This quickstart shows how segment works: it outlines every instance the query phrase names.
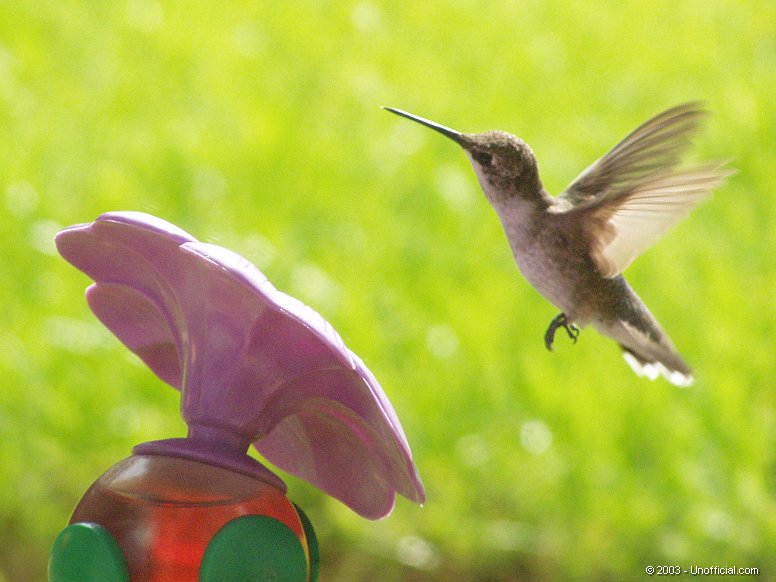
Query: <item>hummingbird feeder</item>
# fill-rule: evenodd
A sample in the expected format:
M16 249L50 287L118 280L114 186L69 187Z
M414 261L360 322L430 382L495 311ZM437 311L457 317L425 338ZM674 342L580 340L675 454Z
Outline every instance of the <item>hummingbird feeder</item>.
M313 528L303 511L287 498L285 482L246 452L252 444L263 458L288 473L308 481L364 517L375 520L391 513L397 493L422 504L425 494L400 422L378 382L360 359L345 346L337 333L317 312L276 289L256 267L242 257L222 247L201 242L164 220L140 212L109 212L92 223L70 227L57 234L56 245L63 257L95 281L86 291L87 302L97 318L162 380L181 392L181 414L188 427L188 436L135 445L131 456L112 466L88 489L75 508L68 526L56 538L49 561L50 582L164 582L252 580L315 581L318 573L318 548Z

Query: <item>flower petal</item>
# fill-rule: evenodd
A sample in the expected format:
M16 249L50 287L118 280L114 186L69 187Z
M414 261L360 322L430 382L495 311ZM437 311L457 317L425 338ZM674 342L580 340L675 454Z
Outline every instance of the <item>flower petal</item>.
M181 372L180 357L175 339L170 328L158 307L151 299L130 287L108 283L95 283L88 288L86 294L88 304L98 318L123 344L140 357L157 376L165 382L180 390L181 384Z
M414 502L423 503L425 496L421 482L404 441L388 421L385 413L373 394L380 386L369 385L358 372L341 369L317 370L314 374L296 378L283 385L282 390L264 409L264 420L278 422L267 436L253 443L261 454L278 467L310 482L347 505L364 517L377 520L391 512L396 491Z

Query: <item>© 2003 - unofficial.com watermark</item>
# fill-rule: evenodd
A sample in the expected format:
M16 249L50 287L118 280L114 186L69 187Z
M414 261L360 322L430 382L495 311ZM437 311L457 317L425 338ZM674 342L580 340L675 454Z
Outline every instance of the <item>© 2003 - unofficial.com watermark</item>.
M760 576L759 568L755 567L721 566L709 566L707 567L695 565L688 567L684 567L676 565L658 565L656 566L648 565L645 569L646 574L650 576L680 576L684 575L697 576Z

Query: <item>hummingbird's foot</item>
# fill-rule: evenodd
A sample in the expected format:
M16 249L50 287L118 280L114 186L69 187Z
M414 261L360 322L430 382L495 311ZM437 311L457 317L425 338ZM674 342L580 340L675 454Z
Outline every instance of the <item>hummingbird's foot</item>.
M553 351L553 345L555 333L557 329L562 327L570 338L575 344L580 333L578 326L573 323L569 323L565 313L559 313L551 322L545 334L545 343L546 347L549 351Z

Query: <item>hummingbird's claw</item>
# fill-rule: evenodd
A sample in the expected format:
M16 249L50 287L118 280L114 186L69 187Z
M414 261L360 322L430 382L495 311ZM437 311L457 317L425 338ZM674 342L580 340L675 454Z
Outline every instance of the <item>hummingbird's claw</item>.
M559 313L551 322L545 334L545 345L548 350L552 352L555 333L557 329L562 327L570 338L575 344L580 333L579 327L573 323L569 323L565 313Z

